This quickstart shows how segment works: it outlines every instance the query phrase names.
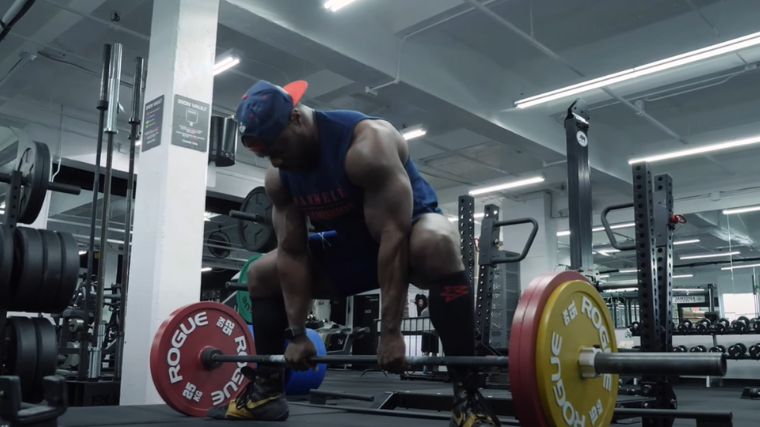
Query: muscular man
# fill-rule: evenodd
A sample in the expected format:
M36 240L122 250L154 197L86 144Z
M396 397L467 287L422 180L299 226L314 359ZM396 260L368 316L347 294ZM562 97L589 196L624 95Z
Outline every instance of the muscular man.
M307 369L315 350L303 328L313 298L351 295L380 287L382 293L381 330L377 357L380 366L393 372L403 369L405 346L400 326L409 281L429 291L429 312L447 356L474 354L472 287L465 273L455 229L437 207L437 196L412 163L406 141L390 123L353 111L317 111L299 103L308 86L304 81L294 82L283 88L261 80L246 92L236 112L242 144L260 157L268 157L272 165L265 177L265 188L273 203L273 222L279 246L252 265L248 277L257 354L281 354L286 338L290 340L284 355L291 369ZM232 419L285 420L289 413L283 393L283 369L258 367L252 382L234 401L209 413L212 417ZM476 373L469 369L450 369L455 395L450 426L498 426L498 421L486 407L477 387ZM331 230L336 233L309 234L309 224L317 231Z

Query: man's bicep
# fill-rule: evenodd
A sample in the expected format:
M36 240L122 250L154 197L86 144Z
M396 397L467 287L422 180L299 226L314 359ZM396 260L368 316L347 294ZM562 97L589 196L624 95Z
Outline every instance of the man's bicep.
M377 177L383 180L366 189L364 193L364 208L365 220L371 233L378 241L385 231L395 230L401 232L407 232L411 225L412 210L413 206L411 186L406 172L402 169L390 171L385 176Z

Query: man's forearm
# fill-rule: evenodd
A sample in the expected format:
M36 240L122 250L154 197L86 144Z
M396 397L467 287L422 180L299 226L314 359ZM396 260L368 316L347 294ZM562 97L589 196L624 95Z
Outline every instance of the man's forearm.
M278 254L277 266L287 313L288 320L290 327L299 327L304 326L307 317L311 308L312 300L312 277L310 271L309 259L307 254L290 254L281 250Z
M382 293L381 322L381 334L393 334L400 333L400 324L408 288L408 253L409 249L408 240L404 235L392 235L381 238L378 261L378 278Z

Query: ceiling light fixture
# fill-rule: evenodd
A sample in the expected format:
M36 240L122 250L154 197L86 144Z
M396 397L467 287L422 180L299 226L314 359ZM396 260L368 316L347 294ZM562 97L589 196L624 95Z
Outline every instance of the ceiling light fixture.
M324 7L332 12L336 12L341 9L347 6L356 1L357 0L328 0L324 3Z
M485 194L529 185L544 182L545 178L541 176L538 176L525 179L513 181L491 186L478 188L469 191L469 195L473 196Z
M625 70L596 78L516 101L515 106L521 109L572 96L585 92L660 72L740 50L760 44L760 32L757 32L716 44Z
M213 75L217 75L239 64L240 62L240 58L236 56L229 55L224 57L215 64L213 68Z
M402 135L403 138L408 141L414 139L421 137L426 135L426 129L422 128L418 128L416 129L408 130L403 132Z
M627 162L631 165L638 163L648 162L650 163L701 154L745 146L760 143L760 135L755 135L755 136L708 145L666 153L631 159Z
M723 210L722 213L725 215L730 215L743 213L750 212L760 211L760 206L751 206L747 207L730 209Z
M683 274L679 275L673 275L672 278L675 279L688 278L692 278L695 276L692 274Z
M613 248L609 248L605 249L597 249L596 252L601 255L609 257L611 253L616 253L620 252L620 250Z
M673 245L682 245L699 243L700 241L700 239L687 239L685 240L675 241L674 240Z
M208 272L212 270L212 267L202 267L201 270L201 272Z
M639 271L636 269L620 269L619 268L618 273L623 274L636 273Z
M753 268L760 267L760 263L755 263L753 264L735 265L721 268L721 270L725 270L723 271L730 270L740 269Z
M739 255L742 253L739 251L731 251L729 252L722 253L704 254L700 254L680 256L680 260L688 260L697 259L712 258L730 256Z
M630 222L628 223L623 223L611 225L609 229L618 229L635 227L635 222ZM555 234L559 237L571 235L571 230L563 230L565 231L560 231ZM592 232L599 232L604 231L604 226L598 226L593 228L592 227Z
M603 292L608 293L614 293L631 292L639 290L637 289L639 288L632 287L630 288L610 289L604 289Z

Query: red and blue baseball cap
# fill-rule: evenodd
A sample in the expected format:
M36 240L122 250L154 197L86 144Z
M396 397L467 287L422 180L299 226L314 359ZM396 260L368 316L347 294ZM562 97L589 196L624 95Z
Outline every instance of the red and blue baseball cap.
M266 144L265 146L255 147L248 147L256 151L265 151L268 145L274 142L288 125L292 110L300 102L308 87L308 82L301 80L293 82L281 87L264 80L261 80L248 89L238 107L235 116L238 123L238 129L242 140L247 136L255 137L260 144Z

